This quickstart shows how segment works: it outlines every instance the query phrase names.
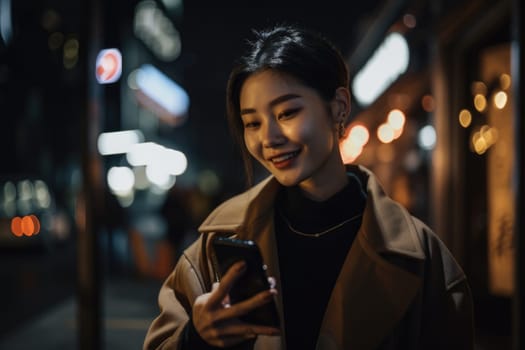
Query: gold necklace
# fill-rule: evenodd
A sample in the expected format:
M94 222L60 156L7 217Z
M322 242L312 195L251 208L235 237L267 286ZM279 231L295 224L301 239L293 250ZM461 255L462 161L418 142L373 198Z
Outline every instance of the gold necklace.
M278 211L281 217L285 222L289 229L293 232L299 235L312 238L316 238L320 237L341 227L347 223L352 221L362 216L362 214L358 214L339 223L325 230L319 232L309 233L302 232L292 227L291 223L289 221L279 209Z

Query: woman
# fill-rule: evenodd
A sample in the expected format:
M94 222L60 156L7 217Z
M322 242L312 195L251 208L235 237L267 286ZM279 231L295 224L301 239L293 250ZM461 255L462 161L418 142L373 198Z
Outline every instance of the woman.
M227 201L214 210L199 228L201 237L190 246L162 287L159 296L161 312L151 325L144 344L144 349L203 349L226 348L255 349L471 349L473 345L471 300L466 277L442 242L422 223L385 195L374 175L364 167L343 165L338 146L350 109L347 67L339 51L320 35L291 26L278 26L258 33L247 54L233 70L228 81L227 106L229 123L241 146L248 173L252 170L251 157L263 165L272 175L247 191ZM242 262L231 267L218 284L210 258L210 240L217 235L227 235L255 241L260 248L269 273L276 281L276 287L260 293L245 301L231 305L225 303L230 289L245 270ZM272 300L276 302L281 321L280 329L241 322L238 317Z

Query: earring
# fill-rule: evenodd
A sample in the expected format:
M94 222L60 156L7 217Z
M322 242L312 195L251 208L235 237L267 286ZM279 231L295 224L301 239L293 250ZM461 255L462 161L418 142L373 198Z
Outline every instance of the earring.
M345 134L345 128L346 130L344 119L340 121L338 130L339 134L339 137L342 138Z

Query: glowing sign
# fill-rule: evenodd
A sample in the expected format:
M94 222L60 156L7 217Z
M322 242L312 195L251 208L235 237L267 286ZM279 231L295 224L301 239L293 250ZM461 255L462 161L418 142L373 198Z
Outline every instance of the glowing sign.
M178 125L186 119L190 101L189 96L185 90L178 84L162 72L150 64L143 64L136 72L134 85L136 83L136 96L139 103L150 110L163 121L171 125Z
M107 84L115 82L120 78L122 70L122 56L119 50L114 48L108 49L101 50L97 57L96 62L96 77L97 81L101 84Z
M408 44L403 36L399 33L394 32L388 35L384 41L365 65L356 75L352 83L352 89L357 100L361 105L366 106L370 104L379 96L402 74L407 71L410 56Z

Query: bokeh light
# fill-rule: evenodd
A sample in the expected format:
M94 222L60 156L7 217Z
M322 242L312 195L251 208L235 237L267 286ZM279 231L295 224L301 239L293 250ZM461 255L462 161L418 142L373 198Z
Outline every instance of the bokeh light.
M464 128L466 128L470 126L472 121L472 115L469 110L465 109L462 109L459 114L459 121L460 125Z
M418 143L421 148L427 150L432 150L435 146L437 139L437 137L435 129L432 125L426 125L419 131L418 138Z

